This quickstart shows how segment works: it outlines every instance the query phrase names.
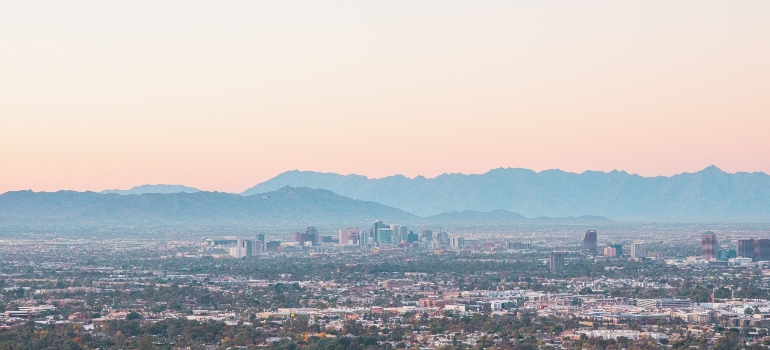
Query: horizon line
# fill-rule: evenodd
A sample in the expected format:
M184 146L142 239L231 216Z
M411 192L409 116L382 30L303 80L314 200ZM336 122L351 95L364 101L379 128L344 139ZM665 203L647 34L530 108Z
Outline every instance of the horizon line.
M592 170L585 170L581 172L568 171L557 168L545 169L538 171L532 169L519 167L499 167L490 169L482 173L478 173L446 172L432 177L428 177L421 175L411 177L400 174L396 174L379 177L371 177L364 175L353 173L324 172L320 171L294 169L281 172L265 181L260 182L241 191L237 192L210 190L203 190L196 187L178 183L174 184L170 183L148 183L135 185L128 189L121 189L112 187L101 190L89 190L81 191L66 189L61 189L54 191L36 191L29 189L10 190L2 193L29 191L37 193L53 193L63 191L103 193L109 191L128 191L145 186L181 186L197 190L203 192L217 192L224 193L241 194L255 187L273 180L283 174L295 172L312 173L332 175L362 177L368 180L380 180L395 177L402 177L410 180L414 180L420 178L428 180L436 179L443 176L457 175L470 176L478 176L487 174L496 170L523 170L538 174L549 172L561 172L569 174L580 175L588 173L600 173L605 174L620 173L648 179L657 178L671 178L687 174L696 174L711 169L727 174L735 175L738 174L768 174L762 171L750 172L745 171L727 172L713 164L697 171L685 171L668 176L664 175L646 176L635 173L630 173L624 170L614 169L610 171Z

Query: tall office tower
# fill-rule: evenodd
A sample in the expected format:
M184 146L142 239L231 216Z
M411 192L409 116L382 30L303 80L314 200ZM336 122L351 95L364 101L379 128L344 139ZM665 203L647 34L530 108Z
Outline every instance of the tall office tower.
M299 232L295 233L295 241L298 242L300 246L305 246L308 242L312 246L318 246L318 233L316 227L308 227L305 232Z
M317 229L314 227L308 227L306 230L306 235L307 233L310 243L311 241L312 246L316 246L318 245L319 237Z
M257 234L257 241L259 241L262 247L263 252L265 249L265 247L266 239L264 234Z
M398 231L397 234L397 239L396 243L407 242L408 242L409 238L409 232L407 227L403 226L401 226Z
M402 242L406 242L408 238L408 228L404 226L397 224L393 224L389 226L392 231L393 229L393 235L392 242L397 244Z
M464 247L464 238L460 237L452 237L450 241L450 244L453 249L458 250L462 250Z
M616 244L612 245L608 245L611 247L615 249L616 251L616 256L622 256L623 254L623 249L621 244Z
M358 242L359 242L359 246L364 247L370 246L374 244L375 240L374 241L375 234L373 229L369 229L371 230L367 230L359 231Z
M770 239L755 239L754 242L754 261L766 261L770 260Z
M564 270L564 253L562 252L557 252L555 251L550 253L550 270L553 272L563 272Z
M343 229L339 230L339 245L358 245L358 229L354 227L350 227Z
M393 231L392 242L397 243L401 242L400 232L401 234L401 225L397 224L392 224L388 227Z
M716 234L710 231L708 231L702 234L702 260L713 260L717 259L718 250L718 243L717 239Z
M597 232L594 230L590 230L585 233L585 234L583 242L583 247L587 250L592 254L596 255L598 253L597 238Z
M407 242L409 243L418 242L419 240L419 235L414 233L413 231L409 231L409 233L407 237Z
M434 237L434 241L438 242L439 245L448 245L449 243L449 237L447 232L438 232L436 236Z
M376 231L376 236L375 240L379 246L387 246L395 243L394 230L387 228L381 228Z
M372 233L371 236L374 240L370 244L378 243L381 241L380 238L380 230L384 229L389 228L389 225L384 224L382 221L378 220L373 224L373 226L370 232Z
M631 244L631 250L630 254L632 258L642 258L646 257L646 248L643 242L635 242Z
M737 256L747 258L754 258L755 245L755 241L752 239L740 239L737 243Z
M433 232L430 230L429 230L423 229L425 230L421 230L420 236L420 240L424 242L431 242L433 239Z

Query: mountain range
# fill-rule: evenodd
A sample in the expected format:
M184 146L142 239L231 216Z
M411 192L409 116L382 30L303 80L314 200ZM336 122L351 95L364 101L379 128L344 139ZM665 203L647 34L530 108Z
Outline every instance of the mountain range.
M127 195L69 191L49 192L17 191L0 194L0 225L151 225L160 224L205 225L243 224L265 226L281 226L288 227L322 225L347 225L373 222L378 219L394 222L412 222L419 218L415 215L377 203L350 199L325 190L286 187L267 193L251 196L217 192L209 192Z
M344 227L349 226L368 227L377 219L385 222L412 225L464 226L494 226L531 223L551 222L565 224L605 223L610 220L599 217L563 218L540 218L528 219L518 214L502 210L487 212L463 211L427 217L421 217L375 202L357 200L338 195L328 190L286 187L274 191L248 196L229 193L213 192L173 193L146 193L139 195L120 195L112 193L80 192L70 191L48 192L16 191L0 194L0 226L132 226L177 225L181 226L200 225L249 225L258 227L293 228L304 226Z
M359 175L345 175L304 171L288 171L246 190L242 195L247 195L270 191L286 186L325 189L350 198L380 203L422 216L438 215L442 213L467 211L488 212L500 209L531 217L543 216L560 217L591 215L623 220L664 221L747 221L770 222L770 176L764 173L727 173L712 165L696 173L684 173L672 176L644 177L622 171L572 173L559 170L535 171L517 168L505 168L495 169L483 174L444 174L434 178L417 177L413 178L398 175L375 179Z
M82 192L69 191L49 192L16 191L0 194L0 225L146 225L161 224L204 225L241 224L276 227L369 225L375 220L406 224L470 226L479 225L512 225L526 223L593 224L614 220L701 222L770 222L770 176L763 173L725 173L714 166L695 173L685 173L669 177L644 177L619 171L572 173L556 170L539 172L523 169L496 169L480 175L446 174L434 178L394 176L372 180L363 176L297 171L285 172L240 194L200 191L190 187L174 185L144 185L126 191Z
M125 195L153 193L167 194L170 193L191 193L200 192L200 190L196 188L180 185L168 185L164 184L152 185L146 185L136 186L128 190L121 190L117 189L100 191L100 193L107 194L116 194Z

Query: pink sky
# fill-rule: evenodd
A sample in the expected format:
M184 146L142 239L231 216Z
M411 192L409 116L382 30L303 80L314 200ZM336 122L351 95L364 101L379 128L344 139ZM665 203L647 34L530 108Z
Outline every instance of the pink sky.
M40 191L128 188L142 184L182 184L208 190L240 192L283 171L297 169L381 177L395 174L435 176L445 172L482 173L496 167L520 167L540 170L555 168L576 172L617 169L648 176L697 171L713 163L726 171L770 171L770 2L654 1L634 3L611 1L563 2L360 1L311 3L273 2L129 2L7 2L0 5L0 192L24 189Z

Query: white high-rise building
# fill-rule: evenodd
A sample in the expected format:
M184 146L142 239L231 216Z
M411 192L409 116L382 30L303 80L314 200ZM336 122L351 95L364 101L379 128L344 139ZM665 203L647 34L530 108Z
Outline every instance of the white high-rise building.
M396 243L396 244L400 243L401 239L401 225L397 224L392 224L391 223L390 228L393 232L391 239L391 243Z
M258 241L254 240L238 239L235 246L229 248L229 252L232 257L240 259L241 258L255 256L260 254L262 250L260 245Z
M392 224L389 229L393 230L393 243L394 243L398 244L402 242L406 242L408 239L408 233L409 235L408 228L404 226L396 224Z
M559 252L555 251L550 254L549 266L550 264L550 270L553 272L563 272L565 268L564 259L565 252Z
M451 237L450 242L451 247L456 250L462 250L464 247L464 238L460 237Z
M635 242L631 244L631 252L630 254L632 258L642 258L646 257L646 248L643 242Z

